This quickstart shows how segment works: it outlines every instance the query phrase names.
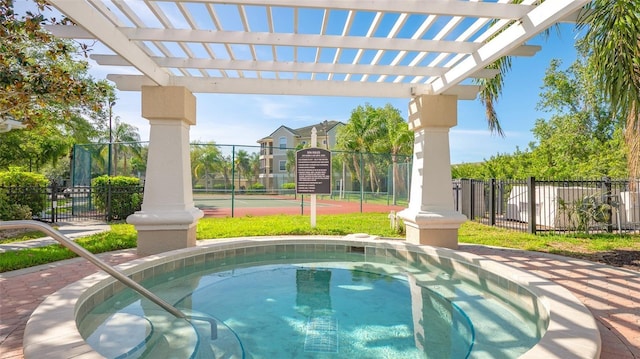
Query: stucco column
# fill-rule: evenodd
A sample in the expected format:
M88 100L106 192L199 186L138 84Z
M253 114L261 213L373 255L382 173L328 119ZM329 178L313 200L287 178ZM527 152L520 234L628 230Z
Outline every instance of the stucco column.
M467 218L454 210L453 201L449 140L449 129L457 124L457 97L442 95L432 96L422 95L412 99L409 105L409 128L415 132L410 198L408 208L398 213L405 223L407 241L418 244L423 244L456 249L458 245L458 228Z
M141 210L127 218L127 222L134 225L138 233L137 250L140 255L147 255L194 246L196 242L196 222L204 214L194 206L191 181L189 127L196 124L196 103L195 96L185 88L169 86L164 87L142 86L142 116L150 121L150 133L144 196Z

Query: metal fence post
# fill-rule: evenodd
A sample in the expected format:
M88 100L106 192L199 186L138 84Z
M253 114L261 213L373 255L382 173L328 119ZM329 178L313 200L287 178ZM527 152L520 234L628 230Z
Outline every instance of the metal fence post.
M56 210L57 212L57 193L58 189L57 188L57 184L55 180L52 180L51 183L51 223L56 223L57 219L57 215Z
M612 202L612 186L611 179L606 176L602 178L602 186L603 196L607 205L607 213L608 217L606 229L608 233L613 233Z
M495 226L496 222L496 208L495 203L496 205L495 194L496 180L492 178L489 182L489 223L491 226Z
M231 198L231 216L233 219L234 215L235 194L235 146L236 145L232 146L232 161L231 165L232 167L232 171Z
M112 187L111 178L109 177L107 184L107 221L111 221L113 219L112 212Z
M364 180L363 175L364 177L363 166L363 155L361 151L360 154L360 213L363 213L363 208L364 188Z
M528 192L528 233L536 234L536 216L537 212L536 210L537 206L536 199L535 177L529 177L527 181L528 189L527 194Z
M460 203L460 192L461 188L459 183L455 181L452 182L452 186L454 201L454 210L458 212L461 212Z
M470 220L474 220L473 215L473 202L472 197L473 199L472 188L472 180L468 179L461 179L461 193L462 199L461 212Z
M473 220L476 216L475 206L476 202L475 195L476 195L475 190L475 184L473 179L470 179L469 182L469 217Z

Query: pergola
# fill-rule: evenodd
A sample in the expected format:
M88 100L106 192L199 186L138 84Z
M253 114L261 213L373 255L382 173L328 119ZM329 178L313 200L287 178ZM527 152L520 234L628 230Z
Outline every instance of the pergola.
M202 214L193 204L189 165L189 126L195 124L195 93L265 94L407 98L409 105L408 125L415 133L412 181L409 207L400 213L407 227L407 239L414 242L456 248L457 230L465 217L453 211L449 149L449 129L457 124L457 101L475 99L479 89L473 78L492 78L498 71L487 67L502 56L533 56L540 47L527 45L527 41L559 21L571 21L589 0L524 0L517 4L512 0L170 0L48 0L78 25L49 26L55 36L78 39L96 39L111 50L90 56L100 65L121 66L123 72L107 76L122 91L142 91L142 116L150 120L151 129L143 209L127 219L138 229L138 251L146 254L195 245L195 224Z

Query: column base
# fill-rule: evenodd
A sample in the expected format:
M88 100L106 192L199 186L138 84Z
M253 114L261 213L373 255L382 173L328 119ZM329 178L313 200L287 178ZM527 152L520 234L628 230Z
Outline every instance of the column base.
M133 224L138 232L137 245L137 253L142 256L160 253L173 250L196 246L196 228L197 220L203 216L203 212L194 207L190 210L182 211L167 211L161 212L139 211L127 218L127 223Z
M406 236L407 241L414 244L435 246L453 249L458 249L458 230L461 224L468 220L465 216L457 212L448 210L426 211L416 211L408 208L402 211L398 212L398 217L402 218L405 224Z

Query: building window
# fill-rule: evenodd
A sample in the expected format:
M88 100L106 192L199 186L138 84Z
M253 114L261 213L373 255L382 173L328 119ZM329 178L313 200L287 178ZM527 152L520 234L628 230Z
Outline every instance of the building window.
M284 160L280 160L279 163L279 170L282 171L286 171L286 161Z
M285 136L279 138L279 148L282 149L286 149L287 145L287 141Z

